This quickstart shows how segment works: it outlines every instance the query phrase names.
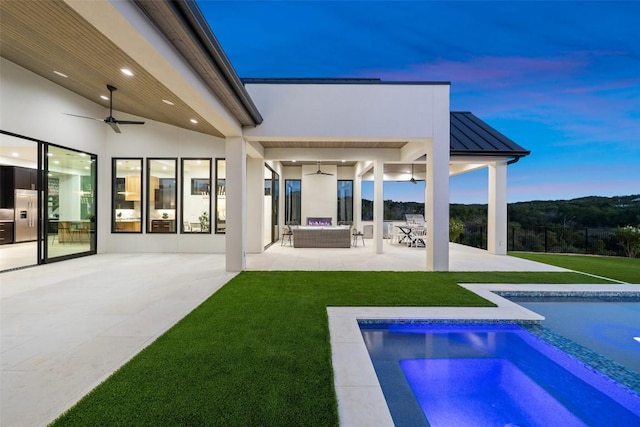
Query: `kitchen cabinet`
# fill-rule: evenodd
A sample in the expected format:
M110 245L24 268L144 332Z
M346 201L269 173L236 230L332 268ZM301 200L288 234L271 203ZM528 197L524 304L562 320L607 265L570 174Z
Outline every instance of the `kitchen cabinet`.
M150 202L155 202L156 189L158 189L159 185L159 178L156 176L150 176L149 178L148 189L149 187L148 197Z
M14 242L14 222L0 222L0 245L5 244L9 244Z
M158 233L175 233L175 220L168 220L162 219L164 220L151 220L151 232Z
M14 167L15 190L16 189L37 190L37 170L19 167Z
M125 177L125 201L141 201L141 175L133 175Z
M30 190L37 190L37 171L38 170L14 166L0 166L0 208L14 209L15 201L15 189Z

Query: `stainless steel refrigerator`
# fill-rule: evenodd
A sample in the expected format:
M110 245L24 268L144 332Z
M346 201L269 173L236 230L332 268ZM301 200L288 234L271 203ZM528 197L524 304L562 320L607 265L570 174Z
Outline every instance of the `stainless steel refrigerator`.
M14 223L15 231L15 242L33 241L37 239L37 191L29 190L15 190L15 225Z

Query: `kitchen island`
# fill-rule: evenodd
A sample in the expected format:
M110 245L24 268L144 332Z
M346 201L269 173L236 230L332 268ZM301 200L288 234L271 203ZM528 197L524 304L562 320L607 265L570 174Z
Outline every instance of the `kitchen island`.
M351 245L350 227L346 226L301 226L292 228L293 234L293 243L295 248L349 248Z

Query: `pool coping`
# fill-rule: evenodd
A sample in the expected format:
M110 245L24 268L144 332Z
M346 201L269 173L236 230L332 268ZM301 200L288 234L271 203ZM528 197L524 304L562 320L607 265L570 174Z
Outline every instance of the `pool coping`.
M334 374L334 385L338 401L340 426L374 425L379 426L394 426L389 410L361 333L358 320L396 321L401 320L474 320L540 322L544 317L500 296L495 292L583 292L587 294L593 292L611 292L623 294L640 292L640 285L518 284L459 284L465 288L494 303L496 307L327 307Z

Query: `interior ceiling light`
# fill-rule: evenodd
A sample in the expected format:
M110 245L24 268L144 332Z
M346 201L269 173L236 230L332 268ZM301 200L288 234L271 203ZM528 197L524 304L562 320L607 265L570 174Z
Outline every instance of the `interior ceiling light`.
M190 122L194 124L196 124L199 122L195 119L190 119Z
M162 103L163 102L166 104L173 106L174 104L174 103L168 100L164 99L162 99Z
M125 68L121 68L121 72L127 76L134 76L133 72L129 69Z
M54 70L53 72L57 75L62 77L64 78L68 78L68 75L65 74L61 72Z
M12 156L15 157L19 157L19 153L15 152L12 152Z
M105 95L100 95L100 98L104 100L107 100L108 102L109 99L110 98Z

